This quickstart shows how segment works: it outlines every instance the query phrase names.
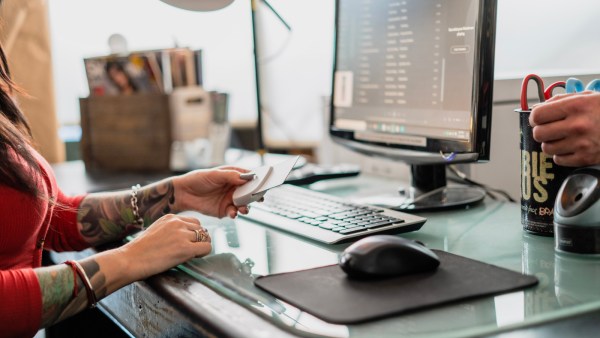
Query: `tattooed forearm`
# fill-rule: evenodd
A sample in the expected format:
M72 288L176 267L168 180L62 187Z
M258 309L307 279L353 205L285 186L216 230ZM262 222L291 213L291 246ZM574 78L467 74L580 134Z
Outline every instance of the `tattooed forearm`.
M128 191L124 192L93 194L88 195L82 202L78 212L78 219L83 237L92 245L96 245L119 239L138 229L133 224L134 216L131 204L131 195ZM137 197L140 216L144 218L144 225L148 225L162 216L171 212L172 205L175 201L175 195L173 181L169 179L144 187L138 191Z
M96 298L99 299L106 297L107 293L107 283L105 275L102 272L98 263L94 260L87 260L83 262L82 261L81 265L89 279L95 292Z
M42 296L42 327L47 327L78 312L86 306L87 299L84 291L82 282L78 279L78 296L74 299L72 298L74 285L74 279L71 267L64 265L56 265L58 266L47 267L36 269Z
M42 295L42 327L47 327L63 320L81 311L89 306L87 295L83 281L77 275L77 296L73 299L74 277L72 268L67 265L64 264L36 269ZM87 259L80 264L90 280L97 299L105 298L107 294L107 285L106 278L97 262L93 259Z

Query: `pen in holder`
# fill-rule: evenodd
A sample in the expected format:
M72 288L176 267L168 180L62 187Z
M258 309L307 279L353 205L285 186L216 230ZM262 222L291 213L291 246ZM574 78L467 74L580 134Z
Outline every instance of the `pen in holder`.
M554 228L553 224L555 199L562 183L574 168L561 166L554 163L552 156L543 152L541 144L533 138L533 129L529 122L531 110L527 102L527 87L530 80L536 81L540 102L544 101L552 95L552 90L557 87L564 87L564 83L553 83L545 91L543 81L539 76L530 74L523 81L521 93L521 109L515 109L519 114L521 162L521 222L525 231L538 235L549 236L554 236Z

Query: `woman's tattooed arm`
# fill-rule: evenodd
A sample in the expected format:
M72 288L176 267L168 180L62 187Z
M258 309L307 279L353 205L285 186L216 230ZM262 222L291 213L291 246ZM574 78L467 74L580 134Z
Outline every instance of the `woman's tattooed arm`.
M86 240L93 246L119 239L140 228L134 225L134 216L131 204L131 191L122 192L89 194L82 202L78 211L78 221L81 233ZM139 190L137 194L139 213L144 220L144 226L149 225L162 216L171 212L172 207L175 200L175 192L173 183L170 178L151 185L146 186Z
M76 278L77 296L73 298L73 288L75 287L72 268L64 264L36 269L42 295L42 327L47 327L63 320L81 311L90 305L87 296L83 282L78 275ZM107 296L107 290L106 279L103 273L94 259L85 259L81 264L91 283L97 299L101 299Z

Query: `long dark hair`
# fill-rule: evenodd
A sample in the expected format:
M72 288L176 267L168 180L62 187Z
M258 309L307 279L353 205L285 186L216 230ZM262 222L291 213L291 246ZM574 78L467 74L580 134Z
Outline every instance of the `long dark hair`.
M8 186L20 191L36 196L38 195L37 180L34 178L40 176L35 174L41 173L41 168L30 150L31 140L31 131L29 126L25 117L14 101L13 96L16 93L22 92L18 86L12 81L7 59L2 45L0 45L0 184ZM25 160L26 166L22 165Z

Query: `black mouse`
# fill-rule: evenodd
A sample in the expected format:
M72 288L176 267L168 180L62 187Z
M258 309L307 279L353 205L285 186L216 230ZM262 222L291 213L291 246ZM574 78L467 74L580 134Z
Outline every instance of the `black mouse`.
M435 270L439 266L440 262L438 256L432 251L419 242L395 236L387 235L374 235L360 240L346 248L340 256L339 264L342 269L348 276L353 277L365 278L372 277L388 277L404 275Z

